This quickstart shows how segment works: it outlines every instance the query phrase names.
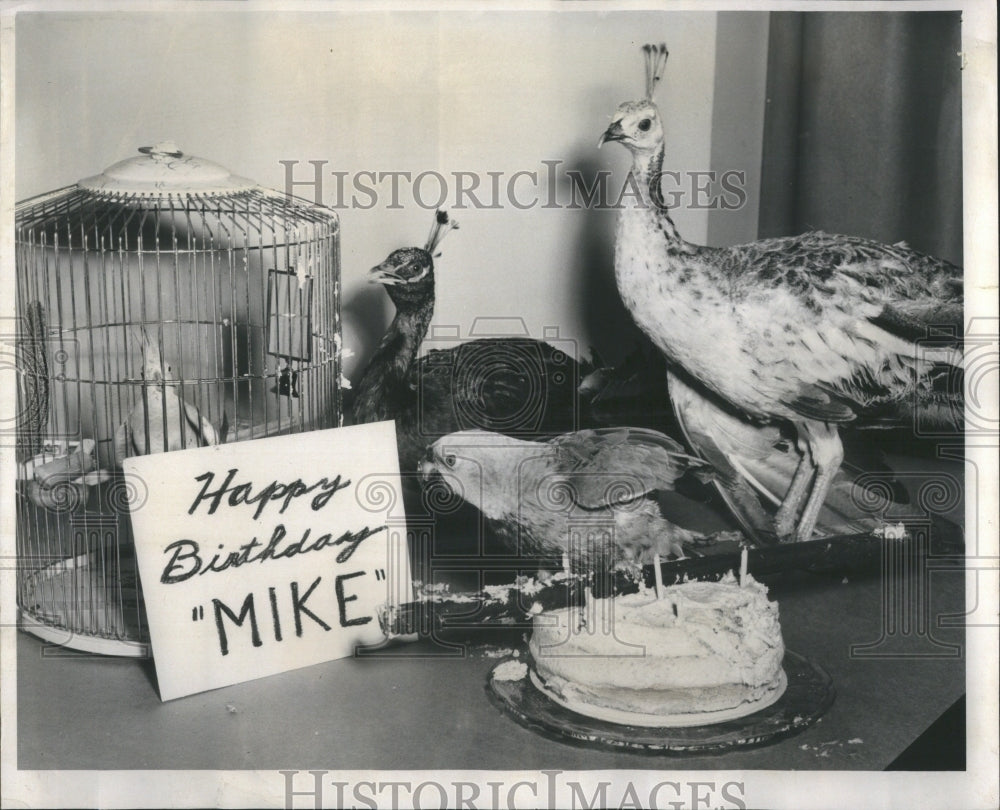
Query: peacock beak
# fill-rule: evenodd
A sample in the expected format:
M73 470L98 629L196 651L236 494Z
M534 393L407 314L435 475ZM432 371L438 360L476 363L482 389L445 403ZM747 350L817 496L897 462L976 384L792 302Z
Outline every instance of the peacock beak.
M388 262L383 263L370 269L368 275L368 283L375 284L391 285L404 283L407 281L398 273L399 267Z
M626 137L620 119L612 122L605 132L601 136L598 142L598 148L605 143L611 141L621 141Z

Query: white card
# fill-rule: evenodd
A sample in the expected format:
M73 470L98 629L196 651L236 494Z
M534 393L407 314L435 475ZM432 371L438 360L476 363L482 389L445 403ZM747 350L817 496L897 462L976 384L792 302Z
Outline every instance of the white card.
M376 610L385 603L410 600L412 594L393 422L383 422L126 459L123 465L132 493L131 518L161 700L166 700L351 655L359 648L383 640Z

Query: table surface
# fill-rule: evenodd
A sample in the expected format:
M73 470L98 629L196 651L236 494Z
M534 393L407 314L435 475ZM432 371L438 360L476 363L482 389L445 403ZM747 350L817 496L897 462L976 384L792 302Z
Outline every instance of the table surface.
M939 620L965 611L963 567L960 559L939 559L905 572L883 575L884 564L849 572L788 572L768 580L772 597L778 601L786 646L828 671L836 689L836 701L819 723L791 737L762 747L708 755L663 756L589 749L546 738L520 726L489 701L485 690L490 669L506 656L525 647L522 631L494 628L465 635L457 652L430 641L394 645L382 655L343 659L164 703L157 696L153 661L72 654L22 633L18 640L18 764L21 769L495 769L499 770L580 769L884 769L966 690L962 627L939 626Z

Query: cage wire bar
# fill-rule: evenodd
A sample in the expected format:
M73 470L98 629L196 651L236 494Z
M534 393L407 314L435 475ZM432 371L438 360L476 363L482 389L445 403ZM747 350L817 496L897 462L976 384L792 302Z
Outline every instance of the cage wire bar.
M333 211L257 186L213 164L158 145L98 176L19 204L16 210L17 510L17 597L20 627L51 642L94 653L145 656L148 642L128 512L143 504L149 486L122 473L122 457L315 430L341 424L339 221Z

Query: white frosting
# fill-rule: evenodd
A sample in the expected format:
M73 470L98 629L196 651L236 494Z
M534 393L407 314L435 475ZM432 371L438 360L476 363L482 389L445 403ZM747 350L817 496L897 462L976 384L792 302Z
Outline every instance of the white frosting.
M768 601L766 588L748 576L741 587L730 574L717 583L688 582L663 589L660 600L651 591L607 600L591 600L586 606L549 611L535 616L529 645L538 673L551 688L573 698L622 709L644 711L712 711L759 699L779 683L784 652L776 603Z

